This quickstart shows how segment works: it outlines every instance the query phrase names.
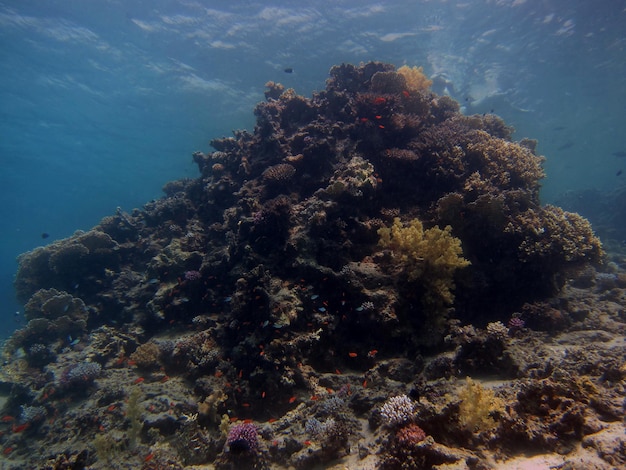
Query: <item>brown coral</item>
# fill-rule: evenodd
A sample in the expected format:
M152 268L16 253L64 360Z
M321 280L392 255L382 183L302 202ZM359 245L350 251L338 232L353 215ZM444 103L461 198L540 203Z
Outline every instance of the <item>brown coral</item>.
M291 164L281 163L270 167L265 170L262 175L265 182L278 185L280 184L284 184L290 181L295 174L296 170Z
M140 368L149 370L159 368L159 360L160 350L158 345L152 342L148 342L137 347L137 349L130 355L130 359Z
M471 141L467 146L467 157L470 161L472 166L478 170L482 178L488 182L488 187L492 190L498 189L503 190L521 187L530 189L536 193L539 188L539 180L545 176L542 166L543 158L535 155L527 148L505 140L493 137L483 130L476 130L470 136Z
M530 209L520 214L506 226L505 232L518 234L524 236L519 245L519 255L521 259L528 261L534 258L540 258L556 264L573 263L584 261L599 261L603 254L601 242L595 235L589 222L578 214L565 211L559 207L548 205L539 209Z

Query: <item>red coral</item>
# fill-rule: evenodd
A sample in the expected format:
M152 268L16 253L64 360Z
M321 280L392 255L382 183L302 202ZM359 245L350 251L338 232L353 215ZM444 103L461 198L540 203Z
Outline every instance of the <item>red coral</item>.
M426 438L426 433L417 425L413 423L410 423L397 431L396 435L396 439L398 444L403 447L409 448L414 446L418 443L422 441Z

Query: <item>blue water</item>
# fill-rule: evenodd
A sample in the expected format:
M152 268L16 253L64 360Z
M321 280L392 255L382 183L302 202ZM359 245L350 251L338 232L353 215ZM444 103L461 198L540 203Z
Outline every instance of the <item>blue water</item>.
M567 190L595 187L610 188L623 184L626 175L615 175L626 163L611 153L626 150L622 135L626 124L626 1L544 0L375 1L365 0L304 1L80 0L38 1L18 0L0 2L0 287L0 339L19 326L21 307L15 300L12 285L17 254L90 227L119 207L127 211L160 196L164 182L198 175L190 157L195 150L209 151L209 139L230 134L232 129L253 128L252 106L262 99L265 81L276 80L306 95L323 88L328 70L334 63L376 60L397 64L422 65L429 76L437 76L435 91L449 93L463 104L467 113L495 112L517 128L516 138L539 138L539 152L548 157L542 199L548 203Z

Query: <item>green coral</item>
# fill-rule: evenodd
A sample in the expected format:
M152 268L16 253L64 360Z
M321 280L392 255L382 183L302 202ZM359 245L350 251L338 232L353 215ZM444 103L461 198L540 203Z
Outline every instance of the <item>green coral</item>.
M442 306L453 304L454 296L452 292L454 288L454 274L457 269L468 266L470 262L464 258L460 240L451 234L451 226L446 226L443 230L436 226L425 231L422 224L418 219L414 219L405 227L399 218L395 218L391 227L383 227L377 231L380 237L379 244L383 247L392 250L396 259L406 275L409 282L420 282L425 288L423 302L428 305Z
M134 387L128 397L126 416L128 418L130 425L128 431L128 438L129 448L131 449L135 448L140 436L141 431L143 427L143 423L141 419L141 414L140 399L142 395L141 391L139 387Z

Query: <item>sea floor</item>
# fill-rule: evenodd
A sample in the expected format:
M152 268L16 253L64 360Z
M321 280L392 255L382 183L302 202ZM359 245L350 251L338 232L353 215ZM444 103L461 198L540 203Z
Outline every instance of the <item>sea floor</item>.
M132 361L119 359L118 349L130 332L105 326L93 332L88 339L68 348L40 372L28 367L18 352L5 358L0 396L4 411L0 427L2 447L1 469L35 468L277 468L376 469L380 468L611 469L626 466L626 436L624 428L624 409L626 369L626 286L616 277L589 272L571 281L560 294L544 305L543 321L548 313L555 317L549 331L537 331L526 327L498 340L501 347L495 347L487 330L459 323L452 327L447 350L426 358L380 358L366 371L319 371L302 363L300 374L305 383L283 407L267 406L267 415L260 408L270 395L252 405L242 403L237 410L226 407L224 397L235 384L223 384L224 390L214 389L216 383L201 377L194 381L171 370L142 368ZM400 443L395 435L401 425L387 425L379 413L387 398L407 393L416 403L411 420L425 431L427 438L419 442ZM478 390L502 404L473 430L461 425L462 396L480 403L480 397L463 395L469 376ZM54 381L70 363L103 361L103 374L82 389L53 390ZM243 423L256 425L259 443L254 456L232 454L226 441L229 428ZM45 409L45 417L35 419L24 427L24 418L13 417L5 412L22 399ZM324 425L331 418L343 424L336 437L311 431L311 418ZM168 337L195 336L198 332L171 331Z

